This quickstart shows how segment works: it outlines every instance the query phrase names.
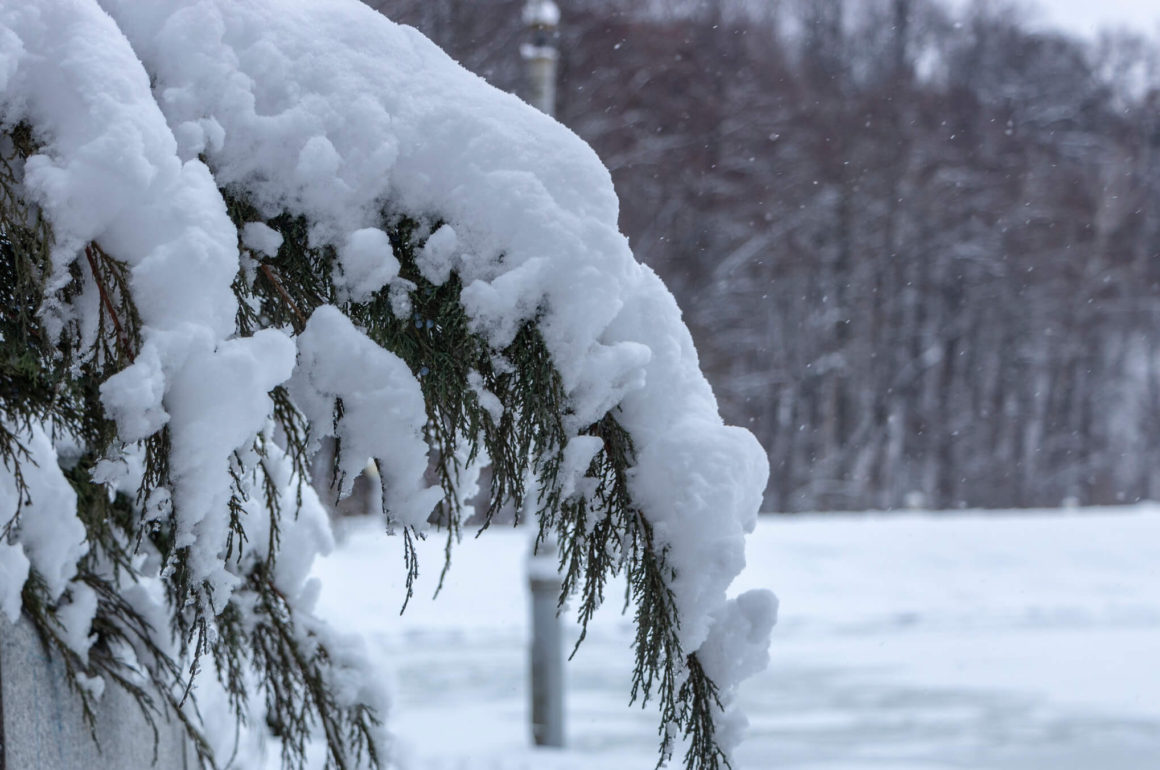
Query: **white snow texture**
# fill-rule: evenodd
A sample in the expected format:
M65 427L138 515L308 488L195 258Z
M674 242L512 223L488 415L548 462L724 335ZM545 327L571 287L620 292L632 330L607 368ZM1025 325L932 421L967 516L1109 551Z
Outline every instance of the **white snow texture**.
M378 347L334 307L319 307L300 336L273 328L245 338L236 335L232 281L240 269L239 242L259 253L277 252L280 236L259 222L239 234L229 219L218 187L243 189L265 217L290 211L312 222L311 241L337 249L336 284L357 302L388 286L396 297L399 265L379 221L384 207L445 225L431 236L419 259L424 276L439 284L454 270L464 280L463 302L473 328L502 348L523 322L536 317L574 408L567 427L574 433L617 406L638 452L631 488L669 557L684 649L702 648L727 704L737 682L760 667L775 614L772 595L751 593L726 603L726 588L744 565L744 534L753 529L768 471L765 454L749 432L723 424L674 300L654 272L636 262L617 227L618 205L609 174L589 147L564 127L464 70L414 29L394 24L355 0L32 0L0 3L0 122L35 125L44 150L24 167L23 186L51 220L57 241L53 264L60 281L90 241L128 265L145 341L134 363L102 385L102 402L127 443L168 426L172 439L173 502L180 541L191 547L194 578L213 586L206 600L222 608L239 580L224 561L230 457L267 428L272 387L288 382L296 404L316 425L329 426L334 396L342 397L346 415L337 427L351 464L373 456L383 461L386 503L401 523L421 525L440 493L423 482L428 460L420 429L426 419L419 383L400 358ZM37 427L27 439L39 461L14 543L0 543L0 611L13 618L19 609L19 588L32 566L59 597L86 548L71 489L60 474L47 430ZM321 514L286 524L302 534L283 534L286 590L307 613L311 600L305 582L313 556L329 548L329 532ZM15 510L14 483L9 468L0 474L0 504ZM87 638L86 604L74 599L78 641ZM79 302L44 313L96 313L96 304ZM594 449L582 442L571 448L579 467Z

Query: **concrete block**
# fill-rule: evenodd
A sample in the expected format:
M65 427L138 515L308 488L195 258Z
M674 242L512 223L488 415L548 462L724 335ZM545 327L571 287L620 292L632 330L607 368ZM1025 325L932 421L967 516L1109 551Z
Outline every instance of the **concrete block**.
M48 656L31 625L24 619L13 625L0 616L0 728L0 770L145 770L149 768L164 770L193 770L198 767L195 752L188 746L180 725L158 722L159 738L155 762L153 733L134 700L116 685L109 682L97 706L96 728L100 744L94 742L83 720L80 702L69 686L63 665Z

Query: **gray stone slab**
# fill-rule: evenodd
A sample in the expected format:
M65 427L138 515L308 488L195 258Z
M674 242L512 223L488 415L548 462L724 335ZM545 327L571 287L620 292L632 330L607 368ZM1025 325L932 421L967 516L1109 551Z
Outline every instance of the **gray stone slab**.
M155 763L153 733L133 699L116 685L109 684L98 704L96 723L100 746L94 742L84 722L79 700L69 687L63 667L49 657L29 623L25 619L13 625L0 616L0 703L3 731L0 735L0 770L144 770L151 767L166 770L192 770L198 766L193 752L187 745L179 725L159 723L160 739Z

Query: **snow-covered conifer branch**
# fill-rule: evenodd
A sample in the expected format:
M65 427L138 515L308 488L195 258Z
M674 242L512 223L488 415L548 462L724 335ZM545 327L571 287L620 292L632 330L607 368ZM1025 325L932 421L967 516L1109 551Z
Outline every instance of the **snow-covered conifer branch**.
M743 564L743 534L752 528L767 473L764 454L748 433L722 424L673 300L653 273L635 262L616 226L617 205L607 173L586 146L557 124L463 71L429 42L351 0L213 0L192 4L176 0L43 0L0 10L0 265L7 282L0 353L1 501L11 509L0 551L0 608L12 619L23 609L65 662L88 709L106 679L129 689L147 711L181 719L207 763L226 761L244 748L213 729L202 734L195 704L221 701L254 736L269 725L289 768L303 765L310 741L323 740L332 766L379 765L388 747L380 723L388 702L358 649L314 618L310 561L332 545L319 494L344 496L370 458L381 471L385 519L410 539L435 523L456 538L473 469L486 459L492 467L487 518L510 503L559 538L566 593L578 593L582 626L601 603L608 576L625 572L638 628L633 697L660 701L663 760L683 730L689 767L720 768L737 736L733 689L762 657L773 617L772 598L761 592L726 601L725 588ZM316 491L306 481L321 439L333 440L332 485Z

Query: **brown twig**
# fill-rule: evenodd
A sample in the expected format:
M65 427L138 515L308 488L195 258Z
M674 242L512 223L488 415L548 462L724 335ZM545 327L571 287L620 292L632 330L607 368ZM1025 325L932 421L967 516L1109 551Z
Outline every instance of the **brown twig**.
M84 250L100 295L101 300L113 323L117 338L125 355L132 359L132 352L128 338L121 324L114 306L103 282L96 255L97 247L90 243L86 245Z
M273 268L267 264L262 264L260 268L263 274L274 287L282 299L293 312L299 322L296 328L297 332L301 333L306 325L306 319L302 312L281 284Z

